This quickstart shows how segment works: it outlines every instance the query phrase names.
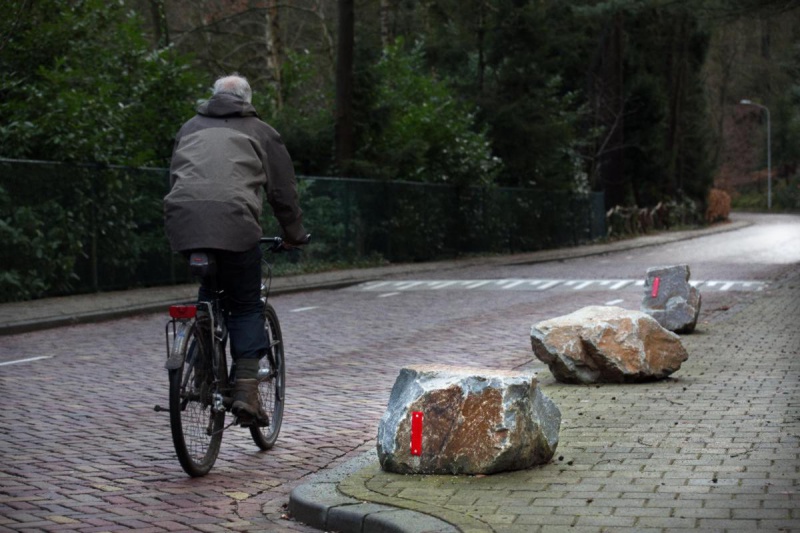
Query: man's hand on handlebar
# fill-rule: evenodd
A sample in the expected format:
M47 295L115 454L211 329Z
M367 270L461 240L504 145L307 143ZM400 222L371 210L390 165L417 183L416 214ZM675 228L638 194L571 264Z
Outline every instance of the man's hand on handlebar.
M262 239L262 242L271 242L270 250L273 252L286 252L294 250L301 250L303 246L309 243L311 239L311 235L307 233L302 242L292 243L278 237Z
M288 242L284 239L282 242L282 246L288 250L300 248L305 245L309 244L311 239L311 233L305 235L305 236L301 242L293 243Z

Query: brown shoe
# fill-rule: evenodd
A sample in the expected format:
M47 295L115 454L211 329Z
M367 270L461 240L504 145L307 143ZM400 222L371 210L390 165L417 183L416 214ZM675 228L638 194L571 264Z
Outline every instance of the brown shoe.
M269 423L268 415L264 412L259 398L258 389L258 379L237 379L235 383L233 402L231 410L239 419L239 423L244 426L248 426L255 425L259 427L267 427Z

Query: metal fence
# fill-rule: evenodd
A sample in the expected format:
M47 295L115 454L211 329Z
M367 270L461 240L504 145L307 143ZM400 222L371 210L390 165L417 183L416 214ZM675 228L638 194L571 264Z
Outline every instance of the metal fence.
M170 252L163 230L162 199L168 188L167 169L68 164L0 159L0 262L0 301L189 281L183 261ZM431 184L335 178L298 177L305 226L313 233L313 243L302 256L302 262L343 263L379 258L392 262L425 261L478 253L511 253L575 245L606 236L602 194L579 195L506 188L461 188ZM267 205L262 223L267 235L279 231Z

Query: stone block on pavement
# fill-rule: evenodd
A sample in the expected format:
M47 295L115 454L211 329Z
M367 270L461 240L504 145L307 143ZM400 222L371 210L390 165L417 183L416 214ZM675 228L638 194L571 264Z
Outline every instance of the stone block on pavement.
M566 383L617 383L649 381L663 378L675 372L688 357L679 336L662 327L655 319L645 313L612 306L589 306L570 314L540 322L533 326L531 332L532 347L536 357L547 364L557 380Z
M643 299L640 306L640 310L648 314L658 321L660 325L669 330L678 333L691 333L695 329L701 306L701 295L698 289L689 284L690 270L689 265L680 265L651 268L647 270Z
M384 470L397 473L440 474L486 474L527 468L550 461L557 447L561 416L558 408L541 390L533 374L440 365L421 365L402 369L392 389L388 406L379 424L377 448L380 464Z

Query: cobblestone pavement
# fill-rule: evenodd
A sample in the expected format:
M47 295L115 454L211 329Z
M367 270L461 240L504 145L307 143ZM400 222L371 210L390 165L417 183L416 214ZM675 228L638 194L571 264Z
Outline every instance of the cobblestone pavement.
M552 463L531 470L488 476L406 476L384 473L374 463L339 482L339 491L355 498L410 509L446 519L464 532L487 532L718 531L800 531L800 367L800 277L795 273L730 319L707 326L682 339L691 356L673 378L651 384L584 386L558 384L546 370L538 374L543 389L560 407L563 417L559 448Z
M531 367L528 333L533 322L575 310L578 305L609 301L608 291L539 292L455 291L420 291L396 297L356 291L322 290L276 296L272 301L281 317L288 359L286 416L277 446L266 454L258 451L247 432L233 427L225 432L220 457L209 476L190 480L179 467L172 447L167 414L152 411L155 404L167 404L167 377L163 369L165 313L0 336L0 389L4 414L0 421L0 531L311 531L307 526L284 517L289 491L308 480L311 474L359 457L374 448L376 428L398 370L406 364L433 362L507 369ZM520 479L519 491L539 486L557 501L543 516L573 516L568 526L615 530L614 519L645 528L656 501L671 502L670 513L714 508L715 495L737 503L727 519L736 520L744 509L780 513L783 521L796 520L797 448L797 283L789 300L775 285L761 292L709 294L698 333L686 338L691 358L674 380L622 389L566 387L544 379L546 390L561 406L565 421L558 462L524 473L542 479ZM500 501L518 489L487 486L488 482L513 478L445 478L427 502L471 516L482 527L515 526L499 504L440 497L458 489L480 489ZM514 278L529 274L530 265L502 266L487 260L482 270L458 271L463 278ZM613 255L593 261L594 276L609 278L642 276L640 264L620 273L615 266L628 255ZM381 476L367 470L362 485L372 492L384 490ZM566 266L553 261L528 275L546 279ZM609 502L629 498L643 514L629 514ZM546 507L547 498L530 491L526 507ZM696 526L711 518L672 514L655 518L694 520ZM702 271L703 279L741 279L736 272L722 272L715 278ZM536 513L519 512L513 519L536 521ZM38 308L57 304L62 315L67 301L37 303ZM773 518L753 514L765 529ZM639 298L635 289L624 297L629 305ZM672 477L675 470L693 472L689 477ZM3 312L13 315L20 307L4 307ZM756 343L748 354L744 342Z

